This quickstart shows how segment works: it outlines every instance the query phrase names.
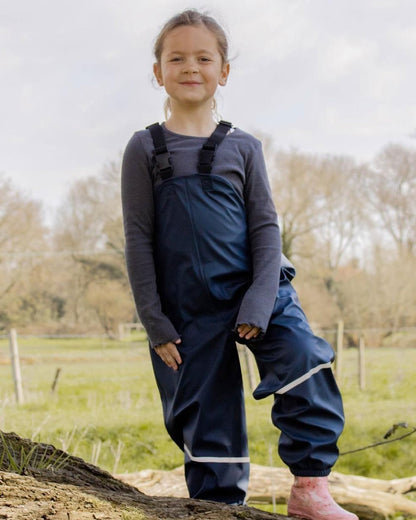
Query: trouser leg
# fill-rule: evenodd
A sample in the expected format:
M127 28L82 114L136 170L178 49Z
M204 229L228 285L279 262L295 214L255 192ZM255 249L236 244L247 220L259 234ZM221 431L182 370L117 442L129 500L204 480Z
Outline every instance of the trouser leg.
M274 393L275 399L272 411L272 421L281 431L279 443L279 453L282 459L296 476L326 476L338 457L337 440L343 429L344 421L342 400L332 372L331 365L334 356L332 348L325 340L314 335L301 308L295 291L289 282L283 281L270 323L264 338L249 345L256 359L262 381L254 392L254 397L258 399Z
M292 473L297 476L327 476L330 472L338 457L337 441L342 431L344 423L342 401L330 368L326 368L313 375L305 382L284 394L275 396L275 401L272 411L272 421L281 431L279 442L279 453L282 459L289 467Z
M182 333L182 342L179 348L183 362L177 373L168 368L152 350L152 359L155 373L162 400L165 423L170 436L185 453L185 475L190 497L230 503L243 503L248 485L249 465L243 392L240 367L236 347L227 330L223 327L216 331L193 324Z

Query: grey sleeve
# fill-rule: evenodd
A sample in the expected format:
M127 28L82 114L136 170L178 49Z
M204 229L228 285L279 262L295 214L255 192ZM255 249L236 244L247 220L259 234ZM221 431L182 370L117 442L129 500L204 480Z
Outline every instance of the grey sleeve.
M245 323L259 327L263 333L266 331L273 309L279 286L281 258L281 242L277 216L272 197L263 154L260 142L256 142L257 146L246 160L246 178L244 190L249 237L253 266L253 280L242 301L237 319L236 326Z
M160 298L157 289L153 249L154 215L153 189L149 161L138 134L134 134L127 146L123 155L121 190L125 238L126 242L125 249L127 269L134 299L140 319L147 333L152 347L170 341L174 341L180 337L168 317L162 313Z

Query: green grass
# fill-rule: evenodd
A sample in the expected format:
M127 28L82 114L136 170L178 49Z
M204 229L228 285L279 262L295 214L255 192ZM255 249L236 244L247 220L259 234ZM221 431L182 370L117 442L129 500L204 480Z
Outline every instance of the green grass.
M340 451L347 451L356 447L382 441L384 435L394 423L406 422L411 427L416 427L416 403L414 398L416 355L416 349L383 348L366 351L366 387L364 391L360 390L357 383L357 352L353 350L347 353L344 371L344 376L339 383L343 392L346 417L346 429L340 441ZM416 434L400 441L353 454L340 457L336 470L367 476L392 479L415 475L414 462L416 455ZM397 437L411 430L399 429L395 436Z
M53 468L54 470L58 470L66 465L69 457L65 452L56 450L52 448L52 451L44 448L44 445L34 444L30 447L23 447L17 438L17 440L8 438L0 431L0 443L1 447L0 456L0 469L17 473L21 475L25 474L29 471L35 469L37 470Z
M24 385L25 404L17 407L14 402L14 389L8 357L8 341L0 338L0 431L14 431L24 437L54 445L110 471L133 472L148 468L170 469L182 464L182 455L165 432L158 392L154 381L147 348L143 336L137 335L124 341L112 341L101 338L63 339L33 338L18 338ZM366 351L367 387L365 391L358 389L357 362L357 350L346 350L344 356L345 366L340 384L343 394L347 420L345 430L339 442L341 452L378 442L394 423L405 422L416 426L416 404L414 398L414 367L416 363L416 349L383 348ZM354 454L340 457L334 469L343 472L388 479L415 475L416 434L401 441ZM255 464L282 466L276 450L278 433L270 423L271 398L258 402L248 392L246 401L251 457ZM57 367L62 369L55 395L50 392Z

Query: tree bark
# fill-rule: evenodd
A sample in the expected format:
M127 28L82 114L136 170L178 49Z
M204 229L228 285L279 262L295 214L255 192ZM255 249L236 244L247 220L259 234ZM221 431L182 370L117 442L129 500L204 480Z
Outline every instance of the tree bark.
M335 500L343 507L359 516L361 520L385 520L389 517L399 513L405 516L416 515L416 503L402 495L416 490L416 476L401 479L387 480L374 479L334 472L329 476L330 491ZM252 464L248 497L248 502L253 505L260 503L269 503L286 504L294 478L286 468L280 468L266 467ZM145 470L135 474L129 474L119 475L119 478L149 495L158 496L187 497L187 492L184 477L183 466L170 471Z
M182 518L189 520L285 520L285 516L272 514L250 507L229 505L206 501L171 497L153 497L145 495L136 488L93 465L46 444L36 443L12 433L4 433L0 432L0 519L27 520L111 520L122 520L126 518L137 520L175 520Z

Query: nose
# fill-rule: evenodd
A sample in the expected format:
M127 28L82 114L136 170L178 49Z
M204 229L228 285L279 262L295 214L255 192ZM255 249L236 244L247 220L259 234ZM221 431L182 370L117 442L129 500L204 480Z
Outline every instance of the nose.
M186 73L197 73L199 70L199 65L197 60L193 59L188 59L190 60L186 60L183 70Z

